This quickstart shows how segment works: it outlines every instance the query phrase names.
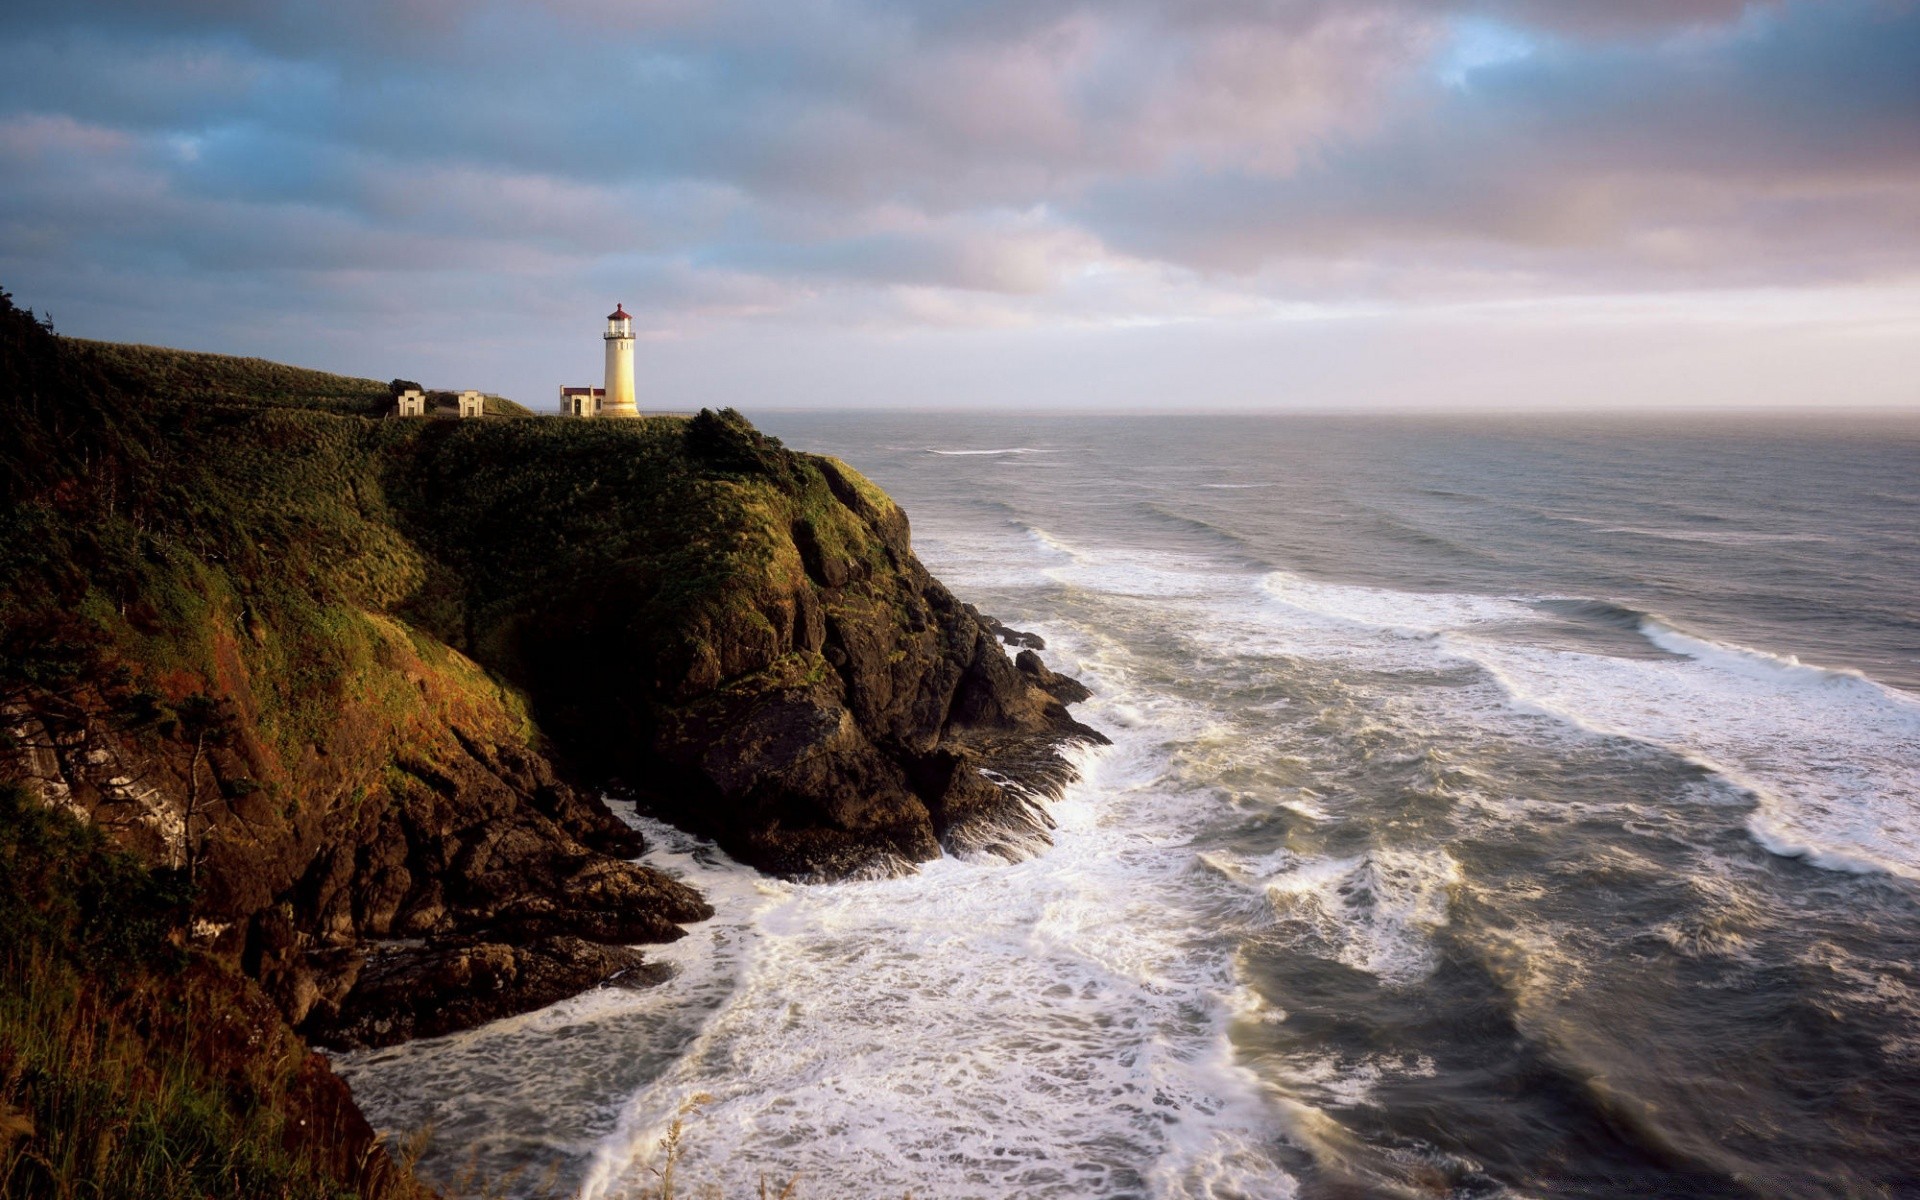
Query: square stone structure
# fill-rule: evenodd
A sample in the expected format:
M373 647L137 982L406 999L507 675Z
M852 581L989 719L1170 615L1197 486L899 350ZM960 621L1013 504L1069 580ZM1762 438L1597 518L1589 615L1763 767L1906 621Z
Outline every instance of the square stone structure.
M426 400L422 391L409 389L400 393L397 399L397 415L403 417L421 417L426 415Z
M461 419L484 417L484 395L477 391L470 390L461 392L458 397L458 415Z

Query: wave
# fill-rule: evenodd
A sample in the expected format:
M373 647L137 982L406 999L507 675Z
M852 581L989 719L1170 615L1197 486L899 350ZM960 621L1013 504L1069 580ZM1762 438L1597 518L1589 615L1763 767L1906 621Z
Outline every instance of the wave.
M751 1192L754 1171L802 1175L810 1189L835 1194L1017 1195L1035 1200L1096 1195L1294 1195L1295 1182L1272 1155L1273 1105L1234 1056L1231 964L1196 909L1180 843L1150 834L1165 814L1166 738L1186 727L1156 696L1134 695L1136 703L1160 706L1159 719L1116 732L1115 746L1077 751L1082 777L1050 811L1059 822L1055 848L1027 862L938 859L913 877L822 886L778 885L716 897L716 925L740 952L738 986L678 1057L626 1100L618 1128L600 1140L584 1196L617 1197L648 1181L661 1139L690 1097L705 1096L688 1126L681 1178ZM1071 632L1061 636L1061 662L1077 660ZM1127 689L1103 680L1102 697Z
M1451 637L1447 648L1485 668L1521 708L1553 716L1596 734L1623 737L1661 748L1719 777L1754 800L1745 826L1756 842L1772 853L1845 873L1884 873L1920 881L1920 784L1913 767L1920 762L1920 702L1855 672L1811 666L1785 656L1717 643L1648 617L1641 622L1643 637L1674 658L1652 662Z
M1457 862L1443 849L1420 852L1381 847L1355 858L1318 860L1292 867L1262 881L1276 923L1294 937L1323 942L1333 960L1371 975L1389 987L1408 987L1428 977L1439 963L1432 933L1447 924L1450 898L1463 879Z
M1180 530L1197 534L1223 549L1235 559L1238 565L1264 567L1268 565L1260 559L1258 549L1243 535L1200 517L1149 501L1138 504L1138 510L1155 520Z
M929 447L923 447L921 452L932 455L947 457L991 457L1041 455L1059 453L1058 449L1019 447L980 449L945 449Z
M1700 543L1728 546L1786 543L1828 542L1833 540L1825 535L1792 533L1771 533L1750 531L1683 529L1655 529L1636 527L1608 527L1599 529L1599 533L1637 536L1670 541Z
M1537 609L1572 621L1594 624L1631 633L1641 633L1644 625L1649 619L1658 619L1656 614L1608 600L1569 597L1544 599L1534 602Z
M1735 644L1718 642L1686 633L1656 614L1643 615L1639 629L1651 644L1669 652L1739 672L1781 678L1794 683L1858 683L1893 700L1906 700L1904 696L1869 679L1864 673L1852 668L1831 668L1804 663L1795 655L1781 655Z
M1464 544L1404 516L1382 508L1362 505L1352 509L1358 515L1363 515L1382 534L1400 543L1438 551L1459 560L1482 561L1491 557L1486 551Z
M1089 559L1087 552L1070 542L1040 527L1020 522L1015 522L1024 530L1031 541L1038 547L1052 555L1063 556L1076 562L1083 562Z
M1622 737L1662 749L1707 770L1753 799L1747 832L1769 852L1839 871L1884 873L1920 881L1920 700L1851 670L1829 668L1688 633L1662 617L1604 600L1409 592L1311 581L1285 571L1264 576L1262 590L1295 613L1335 622L1356 632L1360 649L1377 654L1395 645L1421 647L1434 658L1469 662L1497 684L1515 711L1539 714L1588 733ZM1633 629L1664 658L1625 657L1554 647L1526 630L1544 612Z
M1920 881L1920 700L1847 669L1829 668L1688 633L1661 615L1599 598L1412 592L1318 581L1284 570L1258 574L1256 594L1292 614L1276 621L1240 599L1246 577L1178 559L1135 553L1122 557L1055 543L1072 561L1046 571L1057 580L1109 596L1178 601L1183 616L1163 605L1161 629L1190 629L1193 637L1230 640L1243 653L1345 657L1395 670L1431 670L1448 661L1469 663L1497 685L1509 711L1544 715L1570 728L1654 746L1714 774L1752 800L1746 831L1765 850L1834 871L1883 873ZM1599 624L1636 635L1659 656L1625 656L1555 646L1545 616Z
M1346 622L1415 635L1435 635L1445 631L1532 620L1538 615L1528 600L1457 593L1417 593L1316 581L1283 570L1265 574L1260 585L1267 595L1291 607Z

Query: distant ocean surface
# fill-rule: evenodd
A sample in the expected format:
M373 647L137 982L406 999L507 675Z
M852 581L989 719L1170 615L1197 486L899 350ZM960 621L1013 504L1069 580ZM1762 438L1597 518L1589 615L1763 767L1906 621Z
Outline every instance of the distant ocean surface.
M943 860L904 880L812 887L761 879L684 835L654 825L651 860L707 890L720 915L659 955L681 972L652 992L600 991L482 1029L340 1061L377 1125L436 1132L426 1169L442 1181L518 1168L514 1189L619 1197L653 1184L659 1138L686 1102L682 1194L716 1183L731 1197L799 1175L798 1197L1770 1197L1920 1196L1920 419L1099 418L843 414L766 416L760 424L797 448L833 453L865 471L907 507L920 557L966 601L1048 640L1047 661L1096 690L1077 715L1113 736L1059 805L1056 848L1023 864Z

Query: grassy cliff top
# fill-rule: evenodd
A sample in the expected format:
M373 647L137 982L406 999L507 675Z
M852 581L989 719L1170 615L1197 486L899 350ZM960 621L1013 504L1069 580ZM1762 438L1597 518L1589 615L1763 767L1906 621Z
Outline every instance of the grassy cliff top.
M123 389L173 400L301 408L378 417L391 409L390 383L292 366L259 358L80 339L64 339ZM489 393L485 398L485 413L494 417L531 417L531 409L509 398ZM447 396L449 404L454 393L436 391L430 394Z
M189 402L220 402L306 408L377 416L391 403L388 383L290 366L261 359L132 344L66 339L79 353L99 367L119 388L131 392Z
M905 529L891 501L845 466L787 451L730 412L682 419L384 421L389 385L253 359L56 337L8 305L0 355L0 470L6 503L0 515L0 634L23 646L80 645L133 671L151 691L184 694L218 682L236 653L256 683L251 696L264 738L291 762L324 738L330 713L349 696L383 693L383 618L473 657L513 689L530 686L522 636L548 622L619 621L637 630L631 645L661 686L671 689L690 661L709 655L717 626L757 622L756 604L802 571L792 541L798 526L830 556L886 572L889 559L871 528L834 498L828 476L857 490L859 507Z

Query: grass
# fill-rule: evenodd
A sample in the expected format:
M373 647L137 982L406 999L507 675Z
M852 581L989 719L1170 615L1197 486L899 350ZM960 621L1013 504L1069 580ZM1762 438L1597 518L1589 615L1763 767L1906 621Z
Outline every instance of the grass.
M502 396L486 394L483 401L483 413L489 417L530 418L536 415L531 409L517 402Z
M387 383L289 366L267 360L164 348L73 339L74 345L111 376L132 387L148 389L194 403L223 403L262 404L377 415L389 406L390 394Z
M730 412L623 422L540 420L397 422L352 414L384 408L388 385L248 359L56 338L7 304L0 377L21 381L15 403L0 410L0 633L45 622L79 624L106 665L132 668L167 698L250 683L243 717L274 758L290 764L328 742L343 708L366 696L399 697L384 619L396 619L429 640L461 651L535 700L533 717L557 740L582 749L622 739L633 710L767 669L780 654L780 606L803 578L796 530L823 554L883 578L891 568L884 546L835 497L819 464L782 448ZM872 509L897 512L881 492L840 467ZM620 733L596 725L595 712L619 717Z
M834 494L851 481L861 508L897 519L890 500L849 471L788 452L731 412L624 421L383 421L389 385L249 359L62 339L0 293L0 702L76 731L104 727L150 762L188 762L179 713L205 697L232 720L213 794L278 804L284 830L355 818L409 782L392 768L431 756L455 709L505 738L557 743L585 773L643 773L646 753L650 714L735 681L804 689L827 679L826 661L782 645L777 627L805 573L796 534L836 562L858 562L880 588L894 567L885 546ZM241 980L177 944L196 900L78 826L50 825L9 798L0 878L44 880L0 900L0 1195L398 1195L366 1163L326 1164L299 1135L303 1050ZM297 770L325 749L330 793Z
M19 786L0 787L0 872L11 884L0 896L0 1196L94 1198L276 1197L285 1200L410 1197L423 1194L403 1169L351 1137L351 1116L314 1089L307 1052L244 981L179 945L176 927L188 901L180 874L151 871L108 845L98 831L33 800Z

